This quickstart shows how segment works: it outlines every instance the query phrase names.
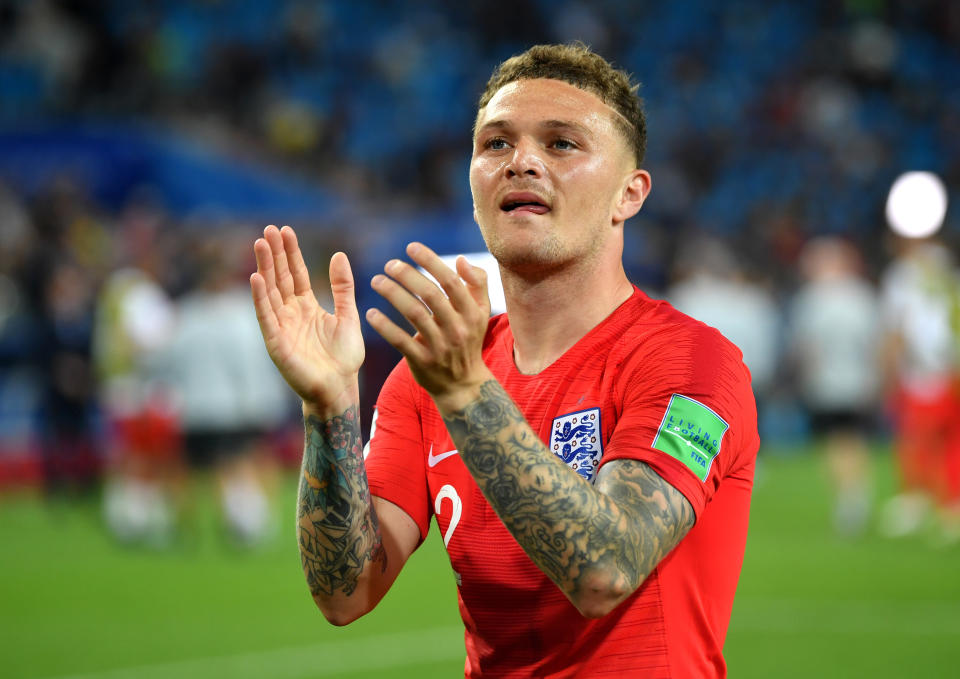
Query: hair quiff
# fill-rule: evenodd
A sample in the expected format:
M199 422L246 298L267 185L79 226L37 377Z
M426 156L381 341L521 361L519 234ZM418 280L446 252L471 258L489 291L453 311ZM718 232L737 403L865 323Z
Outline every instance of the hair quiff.
M641 99L638 95L639 85L632 82L631 77L627 72L615 68L601 56L593 52L582 42L568 44L536 45L521 54L511 57L500 64L490 77L478 103L478 110L482 110L502 87L512 82L525 79L551 79L563 81L596 95L619 114L614 120L633 150L638 168L644 159L646 142L646 121Z

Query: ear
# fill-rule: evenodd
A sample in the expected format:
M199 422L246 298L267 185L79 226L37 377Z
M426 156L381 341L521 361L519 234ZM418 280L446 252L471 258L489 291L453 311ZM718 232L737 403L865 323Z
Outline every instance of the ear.
M614 223L623 223L638 213L651 189L651 178L648 171L640 169L634 169L627 177L627 181L617 203L614 207L613 216Z

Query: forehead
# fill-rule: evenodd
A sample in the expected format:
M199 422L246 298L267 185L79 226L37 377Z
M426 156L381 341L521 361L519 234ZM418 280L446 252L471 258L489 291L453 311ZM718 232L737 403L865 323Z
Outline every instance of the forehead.
M524 79L508 83L495 93L486 106L478 112L476 127L478 131L485 125L492 123L513 123L534 122L542 120L568 120L579 123L599 132L613 132L613 117L619 114L594 94L563 81L550 79Z

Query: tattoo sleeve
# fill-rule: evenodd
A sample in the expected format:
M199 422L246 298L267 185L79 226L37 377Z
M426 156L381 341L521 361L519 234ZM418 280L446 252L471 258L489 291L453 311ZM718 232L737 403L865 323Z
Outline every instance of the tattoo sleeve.
M353 405L340 415L326 421L310 415L305 421L305 443L297 513L298 539L302 565L311 594L330 596L339 591L348 596L353 593L364 570L369 565L385 570L387 557L382 542L376 514L373 508L363 461L358 409Z
M548 450L499 383L492 379L481 387L480 397L460 410L444 415L445 422L464 462L491 505L526 553L572 600L586 589L602 588L630 594L694 524L694 512L685 497L641 461L626 460L610 462L602 468L595 485L591 485Z

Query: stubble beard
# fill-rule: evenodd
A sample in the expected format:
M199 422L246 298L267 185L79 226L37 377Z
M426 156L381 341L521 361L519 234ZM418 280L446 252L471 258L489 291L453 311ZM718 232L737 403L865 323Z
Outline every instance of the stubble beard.
M553 232L536 236L530 234L524 239L504 239L497 233L481 229L489 251L497 261L502 271L529 282L536 282L561 272L589 265L597 253L597 242L582 248L565 244Z
M530 236L522 242L512 239L513 243L495 234L484 231L483 235L489 250L502 269L524 278L541 278L564 266L569 259L569 255L563 252L561 244L554 234L547 234L538 238Z

